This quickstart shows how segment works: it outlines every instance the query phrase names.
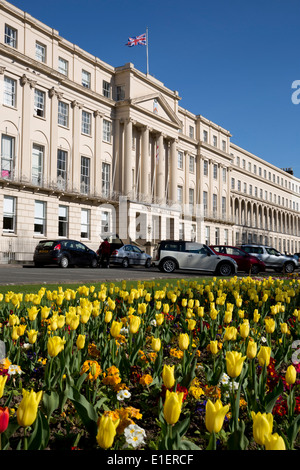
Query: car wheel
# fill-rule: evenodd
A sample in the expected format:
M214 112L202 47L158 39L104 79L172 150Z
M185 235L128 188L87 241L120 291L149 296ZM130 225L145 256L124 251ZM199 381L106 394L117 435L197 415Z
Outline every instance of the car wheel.
M98 264L98 262L96 258L93 258L91 262L91 268L97 268Z
M255 275L259 273L260 271L259 266L255 264L254 264L252 265L251 266L251 274L254 274Z
M284 267L284 271L287 273L293 273L293 272L295 268L294 264L290 262L286 262L288 263L285 263Z
M129 264L129 262L128 258L124 258L122 262L122 267L124 268L128 268Z
M230 263L228 263L224 262L219 265L217 270L219 275L224 276L230 276L232 273L232 267Z
M151 260L148 258L145 263L145 267L148 268L152 267L151 266Z
M176 268L176 264L174 260L170 259L167 259L163 261L161 265L162 271L168 273L172 273Z
M61 259L60 263L60 267L63 268L67 268L69 265L69 261L67 257L65 256L64 255Z

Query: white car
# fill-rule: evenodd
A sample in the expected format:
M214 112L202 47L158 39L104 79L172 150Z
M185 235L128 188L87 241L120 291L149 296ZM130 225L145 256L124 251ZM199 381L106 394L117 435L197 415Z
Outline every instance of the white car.
M269 246L262 245L248 244L244 244L239 247L246 252L261 259L265 264L266 268L273 269L277 272L281 272L292 273L298 266L298 259L294 258L281 253L277 250Z
M153 257L153 264L159 268L162 272L171 273L176 269L195 270L213 273L222 276L229 276L237 274L237 264L235 260L227 257L215 254L207 245L195 242L181 241L166 240L159 243Z

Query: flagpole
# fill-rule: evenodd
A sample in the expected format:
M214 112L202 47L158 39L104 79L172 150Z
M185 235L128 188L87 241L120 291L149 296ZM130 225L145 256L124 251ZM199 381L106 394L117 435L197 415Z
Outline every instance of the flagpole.
M146 48L147 64L147 76L149 73L149 65L148 50L148 26L146 29Z

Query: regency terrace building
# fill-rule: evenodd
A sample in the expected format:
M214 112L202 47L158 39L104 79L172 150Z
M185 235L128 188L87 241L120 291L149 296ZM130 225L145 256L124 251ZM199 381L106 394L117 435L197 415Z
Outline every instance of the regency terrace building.
M150 250L154 243L165 238L192 240L208 243L238 244L242 241L268 243L281 251L300 252L299 220L300 180L289 171L278 168L234 144L229 131L201 115L196 115L181 107L179 93L169 89L159 80L134 68L131 62L119 67L113 67L61 37L58 32L5 1L0 0L0 125L1 147L0 202L0 263L31 260L37 241L43 238L75 238L96 249L105 236L117 233L125 241L130 240Z

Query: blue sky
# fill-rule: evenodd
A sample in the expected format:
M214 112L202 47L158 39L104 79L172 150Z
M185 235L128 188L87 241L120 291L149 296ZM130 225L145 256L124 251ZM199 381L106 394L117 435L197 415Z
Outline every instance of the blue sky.
M292 103L292 83L300 78L300 26L300 0L184 0L146 0L142 1L130 0L52 0L48 2L37 0L11 0L11 3L58 31L61 36L113 66L119 66L131 61L139 71L146 72L146 46L125 47L128 37L143 34L148 26L149 38L149 72L172 90L177 90L182 99L180 105L194 113L202 115L230 131L234 143L281 168L293 167L295 176L300 177L300 106Z

